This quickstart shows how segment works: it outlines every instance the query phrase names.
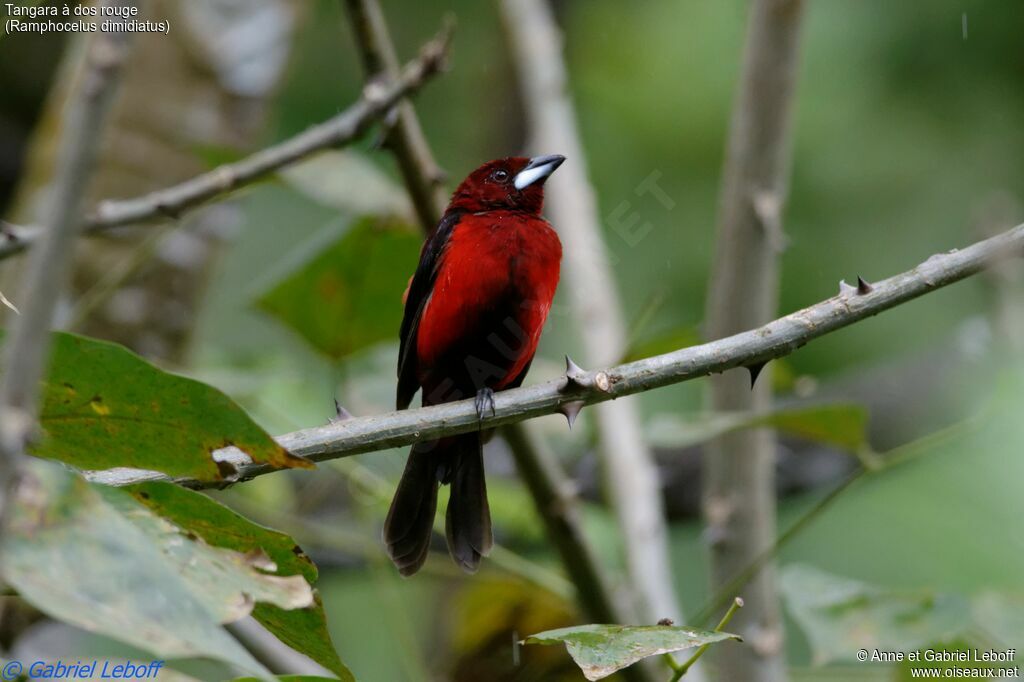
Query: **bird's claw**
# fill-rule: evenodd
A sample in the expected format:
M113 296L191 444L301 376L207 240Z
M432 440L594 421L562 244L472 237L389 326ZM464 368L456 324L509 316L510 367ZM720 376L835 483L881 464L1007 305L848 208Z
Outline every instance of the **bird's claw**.
M485 413L489 411L492 417L496 415L496 409L494 397L494 392L491 388L485 387L479 390L475 396L474 403L478 417L482 422L485 417Z

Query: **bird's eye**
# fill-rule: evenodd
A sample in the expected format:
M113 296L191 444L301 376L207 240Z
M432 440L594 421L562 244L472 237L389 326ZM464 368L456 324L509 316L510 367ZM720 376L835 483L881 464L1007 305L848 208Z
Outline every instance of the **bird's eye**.
M501 169L493 171L490 177L494 181L499 183L504 182L508 179L509 175L508 171Z

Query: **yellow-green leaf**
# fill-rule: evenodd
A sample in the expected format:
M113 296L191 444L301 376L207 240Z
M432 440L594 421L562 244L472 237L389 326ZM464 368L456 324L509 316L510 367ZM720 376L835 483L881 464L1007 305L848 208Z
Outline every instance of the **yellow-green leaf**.
M700 630L687 627L671 626L638 626L592 624L547 631L530 636L523 640L524 644L551 644L564 643L570 655L588 680L599 680L646 657L678 651L739 637L730 633Z

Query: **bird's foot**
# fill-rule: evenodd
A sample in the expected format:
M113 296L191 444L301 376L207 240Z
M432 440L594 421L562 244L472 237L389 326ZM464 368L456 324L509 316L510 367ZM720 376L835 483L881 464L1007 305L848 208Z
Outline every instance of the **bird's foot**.
M494 391L488 387L484 387L479 390L475 396L474 403L478 417L481 421L484 419L486 412L490 411L491 417L496 416L496 410L494 396Z

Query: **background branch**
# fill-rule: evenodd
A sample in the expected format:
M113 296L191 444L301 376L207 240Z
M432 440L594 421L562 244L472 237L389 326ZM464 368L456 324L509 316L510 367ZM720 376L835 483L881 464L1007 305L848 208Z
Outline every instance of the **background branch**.
M565 246L564 267L572 305L584 350L582 360L586 366L602 366L620 359L628 346L621 306L601 229L596 198L586 174L586 161L576 124L574 107L567 90L567 78L562 52L562 37L546 0L505 0L501 4L505 28L513 53L529 125L532 152L539 154L563 153L569 160L548 182L547 211ZM686 622L676 598L668 554L665 514L656 465L643 437L640 415L633 402L601 405L594 418L605 481L623 538L629 577L641 622L653 623L666 616L677 622Z
M755 0L751 6L742 71L730 128L721 189L715 259L710 277L706 318L708 339L717 339L764 323L773 317L778 306L779 255L783 247L782 214L786 196L791 108L798 72L798 53L802 0ZM705 450L703 504L710 544L712 592L720 590L775 541L776 527L775 472L775 435L771 429L746 429L711 440ZM783 653L783 629L774 563L765 563L744 589L745 608L737 617L734 628L750 645L716 657L721 680L778 681L786 678ZM756 382L761 363L748 363L750 372L730 372L711 378L710 409L715 413L767 411L771 404L771 381L769 375Z
M554 456L532 430L522 427L504 431L516 461L517 470L527 487L546 525L548 537L560 555L568 575L577 592L579 601L591 623L624 623L629 622L614 599L599 562L584 536L578 512L578 500L571 482L560 468Z
M496 393L494 414L481 421L471 400L350 419L333 424L297 431L278 437L280 444L292 452L319 462L522 421L556 412L565 402L576 401L593 404L785 356L813 340L971 276L1007 258L1024 256L1024 224L1011 230L961 249L934 255L912 269L871 285L871 291L861 294L852 289L753 329L725 338L605 369L583 372L569 388L562 379ZM91 480L118 486L148 480L168 480L162 474L121 469L90 473ZM242 452L230 448L218 451L218 456L239 465L239 479L266 474L276 469L246 464L248 459ZM179 483L193 487L216 487L224 484L180 479Z
M17 476L17 466L34 428L38 411L39 385L48 357L50 329L57 304L68 278L79 214L104 127L104 120L112 101L129 40L128 33L99 33L95 35L87 50L83 75L67 109L65 133L60 143L59 161L38 246L32 250L25 281L26 299L21 307L21 315L15 317L3 354L3 375L0 381L0 493L5 496ZM120 7L129 5L127 0L115 0L104 5Z
M164 218L178 218L187 210L253 182L326 148L347 144L360 136L378 119L386 114L398 101L417 90L444 67L451 38L451 28L446 28L422 47L418 57L406 64L396 80L370 82L357 102L341 113L287 140L257 152L239 161L225 165L176 185L131 199L102 201L85 220L82 233L94 233L120 226ZM12 230L0 244L0 260L23 250L40 238L42 229L22 227Z
M435 228L447 204L448 194L444 186L444 174L438 167L411 103L404 99L397 104L387 123L385 145L395 156L418 217L428 235ZM391 40L381 6L374 0L344 0L360 52L365 74L369 80L384 75L393 79L399 73L399 64L395 48Z

